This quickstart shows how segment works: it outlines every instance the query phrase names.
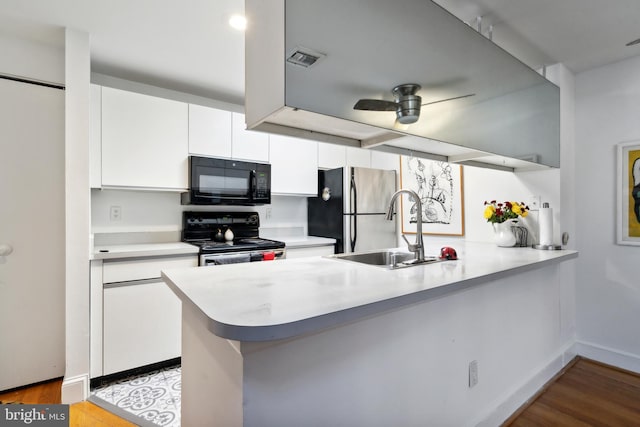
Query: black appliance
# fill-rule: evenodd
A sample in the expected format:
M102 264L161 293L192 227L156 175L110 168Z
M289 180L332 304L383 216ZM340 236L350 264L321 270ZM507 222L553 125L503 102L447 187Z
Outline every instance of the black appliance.
M183 222L182 241L199 246L199 266L206 266L247 262L252 262L285 259L285 242L259 238L259 214L255 212L202 212L184 211L183 216ZM233 240L226 240L224 235L229 236L229 229L233 234Z
M396 172L392 170L384 170L356 167L348 167L329 170L319 170L318 175L318 196L307 198L308 216L308 235L318 236L336 239L336 253L352 252L397 247L397 242L395 217L393 221L386 221L386 214L392 196L396 190Z
M196 156L189 156L189 191L181 194L181 204L186 205L259 205L271 203L271 165L267 164Z

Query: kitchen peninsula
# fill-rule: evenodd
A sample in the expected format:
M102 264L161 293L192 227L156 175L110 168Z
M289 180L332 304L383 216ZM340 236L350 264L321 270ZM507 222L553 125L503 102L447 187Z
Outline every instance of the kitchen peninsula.
M303 426L474 425L505 398L504 393L520 386L522 370L542 369L563 356L569 341L563 328L562 285L559 272L563 262L578 256L574 250L540 251L529 248L497 248L493 244L460 242L455 245L460 259L394 270L323 257L163 271L162 277L183 302L182 357L182 426L210 425L229 426ZM476 359L480 375L476 388L469 388L467 365ZM439 253L439 245L427 242L426 254Z

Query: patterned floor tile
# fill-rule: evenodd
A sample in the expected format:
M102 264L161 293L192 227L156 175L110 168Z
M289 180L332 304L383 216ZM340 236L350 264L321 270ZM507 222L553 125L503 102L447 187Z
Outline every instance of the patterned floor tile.
M143 375L127 378L92 390L93 395L125 411L141 418L155 425L166 427L180 427L181 393L181 367L173 367L154 371Z

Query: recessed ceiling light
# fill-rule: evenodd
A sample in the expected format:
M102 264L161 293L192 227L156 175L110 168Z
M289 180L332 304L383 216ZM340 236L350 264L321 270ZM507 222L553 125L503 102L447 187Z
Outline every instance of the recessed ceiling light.
M247 25L247 21L245 17L241 15L232 15L229 20L229 25L233 28L238 30L243 31L245 30Z
M627 43L626 44L625 46L631 46L635 45L640 44L640 38L635 40L634 40Z

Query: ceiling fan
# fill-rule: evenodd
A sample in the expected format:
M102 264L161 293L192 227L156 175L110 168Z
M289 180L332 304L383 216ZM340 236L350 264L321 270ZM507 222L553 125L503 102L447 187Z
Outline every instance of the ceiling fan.
M473 96L476 94L470 94L444 99L423 104L421 104L421 97L415 94L422 88L417 84L401 84L392 89L395 100L391 101L374 99L361 99L354 105L353 109L357 110L378 111L396 111L397 121L402 124L411 124L419 120L421 106L459 99Z

